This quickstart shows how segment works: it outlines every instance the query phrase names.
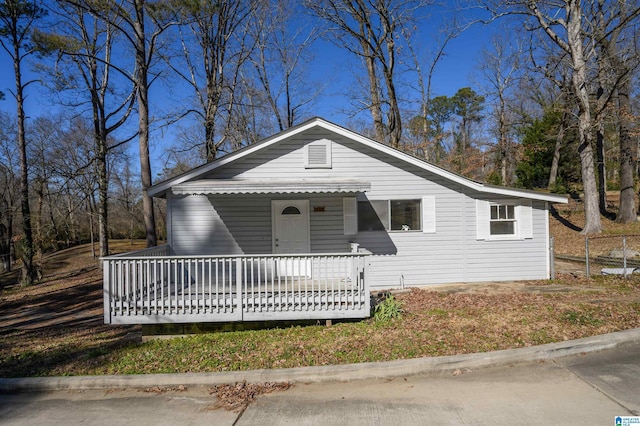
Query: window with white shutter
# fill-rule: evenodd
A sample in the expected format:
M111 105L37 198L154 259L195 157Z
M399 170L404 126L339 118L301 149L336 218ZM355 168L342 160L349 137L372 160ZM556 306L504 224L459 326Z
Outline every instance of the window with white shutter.
M481 240L527 239L533 238L533 213L531 200L525 199L519 200L490 201L482 200L476 200L476 239Z

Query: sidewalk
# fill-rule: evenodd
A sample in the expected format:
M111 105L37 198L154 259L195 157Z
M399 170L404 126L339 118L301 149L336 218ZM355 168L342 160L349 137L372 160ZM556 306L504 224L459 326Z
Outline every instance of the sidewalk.
M410 425L458 424L469 425L547 425L552 424L575 425L614 425L615 416L636 416L640 411L640 343L621 343L613 349L525 363L510 363L492 367L473 369L462 367L450 372L433 372L380 379L366 379L348 382L326 381L315 383L299 382L288 390L260 396L244 409L225 411L206 387L191 387L184 391L151 392L131 389L87 390L69 390L0 394L0 417L2 424L16 426L50 424L124 425L273 425Z

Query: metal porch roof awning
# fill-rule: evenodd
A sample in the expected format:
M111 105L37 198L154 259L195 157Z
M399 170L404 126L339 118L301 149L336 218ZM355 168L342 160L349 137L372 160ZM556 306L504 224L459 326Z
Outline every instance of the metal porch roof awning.
M221 194L285 194L308 193L352 193L369 191L371 186L370 182L360 180L348 179L263 179L259 180L255 179L204 179L175 185L170 189L174 195L198 195Z

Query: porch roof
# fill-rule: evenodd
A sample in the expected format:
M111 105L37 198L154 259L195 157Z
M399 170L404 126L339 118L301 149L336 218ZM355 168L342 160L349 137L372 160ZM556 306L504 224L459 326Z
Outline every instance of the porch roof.
M172 193L176 195L241 194L285 194L308 193L352 193L369 191L371 187L370 182L361 180L333 178L329 179L204 179L182 183L171 187Z

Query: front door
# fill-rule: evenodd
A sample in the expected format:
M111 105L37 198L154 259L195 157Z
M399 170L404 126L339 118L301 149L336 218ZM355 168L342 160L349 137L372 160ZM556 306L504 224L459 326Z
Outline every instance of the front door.
M310 251L309 200L273 200L272 205L273 231L273 252L276 254L308 254ZM308 258L291 258L287 257L278 259L278 275L285 276L309 276L310 266Z
M309 200L274 200L272 203L273 231L273 252L277 254L301 254L310 252L309 213Z

